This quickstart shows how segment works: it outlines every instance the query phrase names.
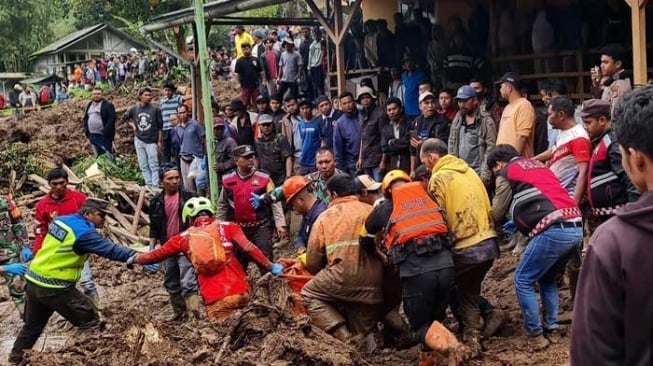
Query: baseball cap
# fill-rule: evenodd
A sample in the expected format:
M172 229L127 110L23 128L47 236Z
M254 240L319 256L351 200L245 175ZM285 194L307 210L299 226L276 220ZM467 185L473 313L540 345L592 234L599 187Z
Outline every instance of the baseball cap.
M457 94L454 99L466 100L477 96L475 91L471 86L467 85L463 85L458 89Z
M237 147L232 152L235 157L245 157L253 155L256 155L256 153L252 146L248 145L241 145Z
M261 114L258 118L258 123L261 124L273 123L273 118L271 115L267 114Z
M419 103L423 102L425 99L430 98L431 98L435 99L435 95L431 92L427 91L425 92L420 94L419 97Z
M224 126L225 126L225 123L223 118L219 117L215 117L213 120L213 127Z
M95 210L106 213L111 213L110 208L109 202L105 200L96 198L87 198L82 206L82 209L88 209Z
M269 103L269 98L263 95L259 95L256 99L255 101L257 104L260 103Z
M357 95L356 101L359 102L360 102L361 97L367 94L373 99L377 99L376 94L375 96L374 91L372 88L365 86L366 87L361 87Z
M602 115L609 116L611 111L611 107L610 102L599 99L590 99L582 103L582 108L580 114L581 117L586 117L594 115Z
M356 178L356 179L361 185L364 190L369 191L376 191L380 189L382 185L380 182L376 182L373 178L368 175L361 175L357 177Z
M506 82L513 84L516 88L520 89L520 78L518 73L512 72L506 72L501 78L501 79L494 83L498 85Z

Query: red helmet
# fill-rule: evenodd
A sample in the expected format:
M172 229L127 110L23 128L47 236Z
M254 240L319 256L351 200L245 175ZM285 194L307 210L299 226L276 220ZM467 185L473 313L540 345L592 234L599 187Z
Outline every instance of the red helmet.
M283 187L283 194L286 199L286 203L289 204L294 197L311 183L309 179L303 176L294 176L289 178L284 182Z

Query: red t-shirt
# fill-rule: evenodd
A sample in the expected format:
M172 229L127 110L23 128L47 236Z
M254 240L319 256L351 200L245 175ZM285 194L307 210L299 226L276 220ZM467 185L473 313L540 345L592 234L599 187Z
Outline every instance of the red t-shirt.
M35 236L33 247L34 254L36 254L41 247L43 241L48 231L48 227L52 220L57 217L77 213L85 201L87 197L84 193L75 190L67 189L61 199L55 200L49 193L37 203L34 216L35 222L34 230Z
M276 59L276 52L272 50L273 51L266 51L265 55L268 68L270 75L269 74L269 79L275 80L278 76L277 64Z
M164 200L165 212L167 220L167 238L171 238L179 233L180 224L179 215L179 192L174 193L176 194L170 195L164 194Z

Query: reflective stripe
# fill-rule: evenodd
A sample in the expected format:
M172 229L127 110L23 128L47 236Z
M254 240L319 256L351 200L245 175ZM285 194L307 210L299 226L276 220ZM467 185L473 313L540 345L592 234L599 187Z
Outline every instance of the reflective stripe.
M614 180L618 179L618 177L614 172L610 171L610 172L591 178L590 184L590 188L592 189L597 187Z
M30 269L28 269L24 277L32 282L45 287L52 288L65 288L70 287L75 285L75 283L67 281L48 278L42 276L34 272Z
M443 224L447 224L442 220L438 220L440 221L431 222L427 222L412 226L403 228L403 229L398 230L396 234L395 235L395 239L402 235L403 234L417 230L423 229L429 227L438 225Z
M390 220L390 223L393 224L400 221L409 219L432 213L439 213L444 211L442 209L438 207L439 208L433 208L425 210L414 212L412 212L408 214L399 216Z
M340 241L330 245L326 247L326 251L327 255L333 254L335 251L343 247L350 246L358 246L359 244L358 240L351 240L349 241Z

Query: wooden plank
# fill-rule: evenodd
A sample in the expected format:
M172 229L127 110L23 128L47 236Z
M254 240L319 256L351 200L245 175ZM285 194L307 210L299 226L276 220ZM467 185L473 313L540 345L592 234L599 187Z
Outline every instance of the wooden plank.
M640 6L638 1L631 1L631 18L632 36L633 58L633 69L634 85L645 85L647 82L647 76L646 31L646 7Z
M328 21L324 16L313 0L306 0L307 4L311 10L312 14L316 17L318 21L322 26L333 43L336 43L338 39L333 29L330 25Z
M28 179L38 184L43 187L47 188L49 192L49 184L47 180L43 178L36 174L29 174L28 177Z
M82 183L82 179L79 178L67 165L63 164L62 167L67 173L68 175L68 180L70 184L77 185Z
M145 190L141 190L136 207L133 220L132 221L131 232L136 235L138 228L139 218L141 213L144 201L145 195Z
M122 198L123 198L135 211L137 206L136 205L130 197L125 193L121 191L117 191L118 195Z

